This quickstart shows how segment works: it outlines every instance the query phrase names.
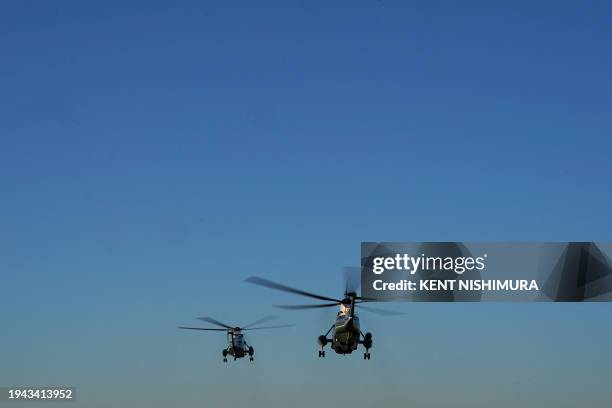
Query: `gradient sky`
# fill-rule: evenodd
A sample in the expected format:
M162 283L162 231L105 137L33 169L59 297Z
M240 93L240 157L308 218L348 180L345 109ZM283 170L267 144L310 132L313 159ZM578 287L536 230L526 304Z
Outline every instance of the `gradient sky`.
M408 315L390 318L361 314L363 327L375 334L371 362L358 355L317 358L316 337L328 328L335 311L280 313L279 322L296 322L288 331L256 332L249 340L256 350L256 362L220 363L225 336L176 330L177 324L196 324L195 316L209 315L240 325L275 311L269 305L303 299L245 284L242 279L254 274L335 296L342 291L340 268L359 263L360 241L499 241L570 240L611 241L612 7L609 2L493 2L305 1L263 2L42 2L7 2L0 6L0 261L0 385L76 385L80 407L262 407L279 406L492 407L608 407L610 399L612 308L609 304L397 304Z

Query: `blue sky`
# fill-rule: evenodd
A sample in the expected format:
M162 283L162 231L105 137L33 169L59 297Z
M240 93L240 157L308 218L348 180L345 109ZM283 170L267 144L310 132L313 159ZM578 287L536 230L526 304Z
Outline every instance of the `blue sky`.
M17 2L3 5L0 14L0 252L2 327L0 384L69 384L78 386L81 407L245 406L334 404L348 401L357 408L385 400L388 406L514 407L520 404L542 407L607 406L609 399L611 309L608 304L532 305L401 305L408 317L387 319L362 315L363 322L376 336L371 362L365 364L359 356L316 359L316 336L328 327L334 312L281 313L281 321L296 321L290 332L260 332L250 338L257 351L257 364L219 364L224 337L174 330L203 314L241 324L271 312L270 304L300 300L241 282L252 273L335 296L341 289L341 266L359 264L360 241L496 241L569 240L610 241L612 93L611 6L606 2L404 2L384 1L183 2L179 5L155 2Z

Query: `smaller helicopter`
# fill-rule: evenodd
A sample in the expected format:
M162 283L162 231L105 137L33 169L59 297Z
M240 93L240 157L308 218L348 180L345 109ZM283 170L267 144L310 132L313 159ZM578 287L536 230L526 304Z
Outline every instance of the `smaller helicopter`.
M248 356L250 361L254 361L254 348L248 345L244 337L243 331L251 330L272 329L290 327L294 325L261 326L257 327L252 327L277 318L277 316L266 316L242 327L236 326L232 327L213 318L209 317L200 317L197 319L222 327L220 328L210 328L192 327L178 326L179 329L210 331L225 331L227 334L228 347L222 350L223 361L227 363L227 355L234 356L234 360Z

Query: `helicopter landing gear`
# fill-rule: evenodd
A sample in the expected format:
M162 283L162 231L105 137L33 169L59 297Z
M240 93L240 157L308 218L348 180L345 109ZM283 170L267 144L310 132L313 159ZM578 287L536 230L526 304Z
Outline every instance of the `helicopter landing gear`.
M369 350L372 346L373 345L372 334L368 332L364 335L362 334L364 338L362 342L362 343L366 349L366 351L364 354L364 360L370 360L370 355Z
M224 349L222 352L223 358L223 362L227 362L227 357L228 353L227 349Z
M254 356L254 349L251 345L250 347L249 345L248 352L250 358L249 359L251 362L254 361L253 354Z
M319 357L321 358L325 357L325 352L324 348L328 341L327 337L326 337L329 332L324 335L322 335L318 337L318 341L321 348L321 349L318 354Z

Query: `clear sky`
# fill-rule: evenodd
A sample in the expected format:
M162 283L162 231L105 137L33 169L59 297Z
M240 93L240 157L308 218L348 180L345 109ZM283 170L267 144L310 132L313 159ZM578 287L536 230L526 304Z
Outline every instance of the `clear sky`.
M361 314L363 327L375 334L371 362L358 355L317 359L316 337L328 328L335 311L280 313L279 322L296 322L288 331L255 332L248 340L256 348L256 362L220 363L225 336L175 330L177 324L196 324L195 316L209 315L240 325L274 311L269 305L303 300L241 282L254 274L337 297L342 289L340 268L359 263L360 241L398 241L611 240L612 64L612 7L609 2L300 1L264 2L4 2L0 7L0 338L0 385L75 385L78 389L79 407L262 407L279 406L492 407L607 407L610 400L612 309L611 304L398 304L408 315L390 318Z

